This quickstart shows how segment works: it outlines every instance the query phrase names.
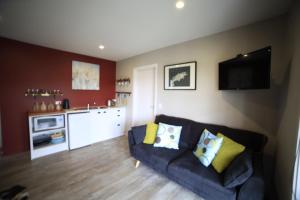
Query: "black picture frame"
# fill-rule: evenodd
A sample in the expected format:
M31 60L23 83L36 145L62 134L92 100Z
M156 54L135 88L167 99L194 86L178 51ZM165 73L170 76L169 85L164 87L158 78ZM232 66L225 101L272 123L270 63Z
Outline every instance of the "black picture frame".
M196 90L197 86L197 62L195 61L190 61L192 62L187 62L174 64L166 65L164 67L164 90Z

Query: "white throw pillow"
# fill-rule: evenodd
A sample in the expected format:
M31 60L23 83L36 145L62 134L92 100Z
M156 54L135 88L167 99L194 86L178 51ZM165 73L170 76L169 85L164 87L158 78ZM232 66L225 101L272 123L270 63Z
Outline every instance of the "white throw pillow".
M154 147L163 147L173 149L179 149L178 145L182 128L182 126L178 126L170 125L162 123L159 123L159 125L156 138L155 140Z
M202 132L202 134L198 142L196 150L193 152L194 154L205 167L209 166L215 157L217 153L222 145L223 141L223 137L218 137L211 133L206 129Z

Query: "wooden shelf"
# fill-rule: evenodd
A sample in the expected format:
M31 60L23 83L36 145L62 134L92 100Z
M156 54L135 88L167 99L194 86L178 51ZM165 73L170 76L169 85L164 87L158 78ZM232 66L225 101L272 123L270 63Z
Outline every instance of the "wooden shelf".
M29 93L25 93L25 96L40 97L48 97L53 96L54 97L59 96L63 96L63 94L62 93L58 94L43 93L37 94Z
M63 96L63 92L62 94L61 90L51 89L27 89L25 93L23 94L26 96L30 96L35 98L38 97L51 97L51 96L55 98L55 97L62 96Z
M129 92L121 92L117 91L114 93L121 94L126 94L131 95L133 93Z
M46 130L38 132L32 132L32 137L35 137L41 135L48 134L46 135L51 135L57 133L61 133L62 131L65 135L65 131L66 127L62 127L64 128L54 129Z
M63 141L59 143L54 144L50 142L46 144L38 145L33 147L35 151L36 150L44 148L51 147L65 143L66 143L66 140Z

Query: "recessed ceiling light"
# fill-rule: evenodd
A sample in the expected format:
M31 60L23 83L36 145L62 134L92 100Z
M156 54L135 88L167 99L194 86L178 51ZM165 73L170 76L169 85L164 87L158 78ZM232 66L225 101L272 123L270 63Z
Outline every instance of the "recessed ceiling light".
M103 45L99 45L99 49L103 50L104 48L104 46Z
M182 9L183 8L185 4L184 5L184 1L180 1L182 0L176 2L176 8L178 9Z

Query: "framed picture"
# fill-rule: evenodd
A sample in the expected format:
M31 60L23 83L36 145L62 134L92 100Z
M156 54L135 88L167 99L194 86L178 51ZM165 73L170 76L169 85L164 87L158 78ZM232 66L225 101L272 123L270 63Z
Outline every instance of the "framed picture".
M72 61L72 89L75 90L100 90L100 66L96 64L87 63L78 61Z
M183 63L168 65L164 66L164 89L167 90L196 90L196 71L197 65L196 60L192 62Z

